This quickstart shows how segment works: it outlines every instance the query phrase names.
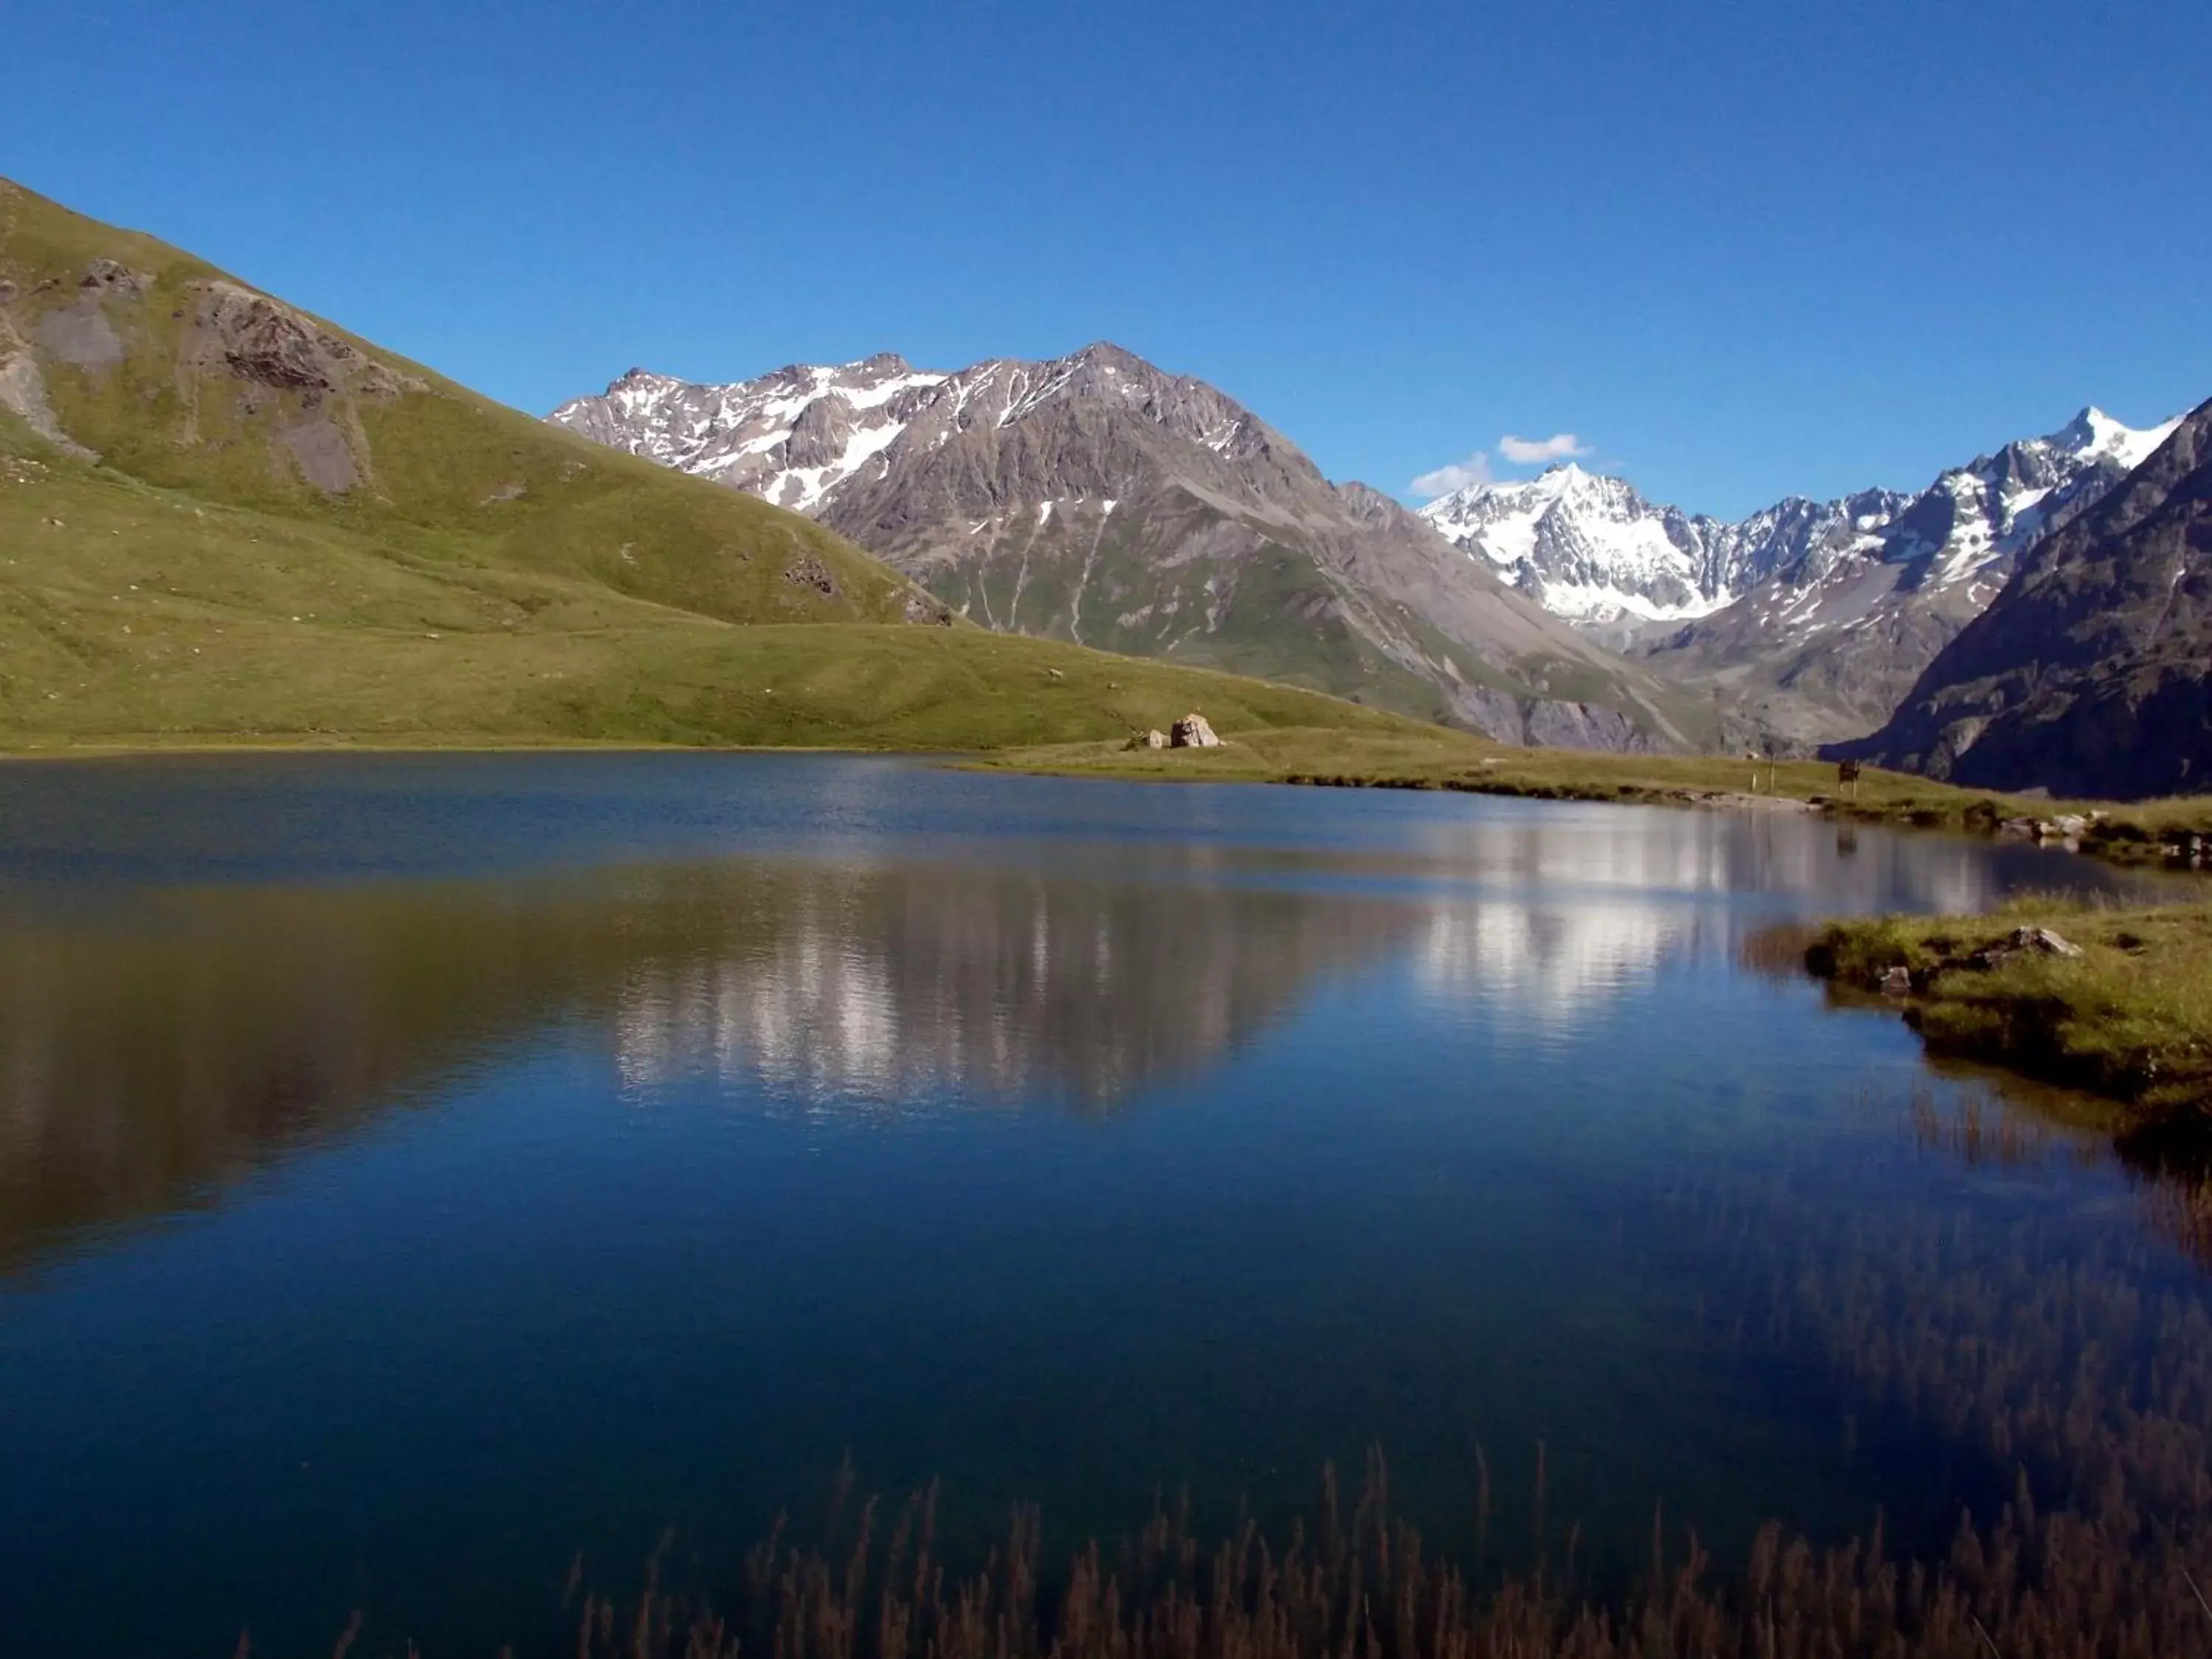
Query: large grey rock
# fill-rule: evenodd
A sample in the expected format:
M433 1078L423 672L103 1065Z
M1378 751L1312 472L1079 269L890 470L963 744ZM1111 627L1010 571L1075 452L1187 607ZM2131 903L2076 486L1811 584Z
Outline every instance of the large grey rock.
M1221 740L1201 714L1193 712L1173 723L1170 736L1170 745L1175 748L1211 748L1221 745Z

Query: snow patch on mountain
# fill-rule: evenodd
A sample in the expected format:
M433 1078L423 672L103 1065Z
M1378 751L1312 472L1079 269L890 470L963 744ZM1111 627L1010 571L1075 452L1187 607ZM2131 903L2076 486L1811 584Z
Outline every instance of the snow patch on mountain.
M2106 458L2131 471L2171 438L2184 419L2179 416L2152 428L2133 430L2093 405L2084 409L2073 422L2045 441L2084 459Z
M816 511L838 487L865 472L900 437L915 414L950 376L915 369L894 354L834 366L793 365L753 380L724 385L696 385L642 369L632 369L599 396L571 399L548 418L606 445L748 491L800 512Z

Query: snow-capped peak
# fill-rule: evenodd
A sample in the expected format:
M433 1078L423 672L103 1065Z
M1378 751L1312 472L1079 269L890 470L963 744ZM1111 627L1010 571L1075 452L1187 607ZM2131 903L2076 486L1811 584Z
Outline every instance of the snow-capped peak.
M1580 623L1608 623L1622 619L1681 619L1702 615L1724 603L1690 522L1677 513L1652 507L1623 478L1592 473L1570 461L1554 465L1531 479L1473 483L1428 504L1420 514L1448 539L1495 565L1548 608Z
M2068 425L2045 441L2051 447L2086 460L2109 459L2132 471L2166 441L2181 423L2179 416L2150 428L2131 428L2094 405L2084 408Z
M1624 481L1588 472L1574 461L1554 463L1533 477L1520 479L1487 479L1468 484L1430 502L1419 511L1433 518L1450 517L1486 499L1518 501L1552 501L1594 485L1626 487Z

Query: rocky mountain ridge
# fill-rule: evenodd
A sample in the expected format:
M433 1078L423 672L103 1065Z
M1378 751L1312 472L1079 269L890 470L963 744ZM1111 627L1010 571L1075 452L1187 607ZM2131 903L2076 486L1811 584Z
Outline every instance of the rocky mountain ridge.
M2119 485L2061 521L2027 548L2013 580L1932 660L1902 706L1877 733L1834 751L1986 788L2046 787L2062 795L2123 797L2203 791L2212 778L2212 402L2178 422L2165 442Z
M2160 447L2179 422L2133 429L2090 407L2049 436L2019 441L1942 474L1925 489L1880 514L1872 493L1818 507L1808 517L1829 527L1802 544L1790 537L1754 546L1749 586L1726 606L1677 628L1645 631L1632 648L1656 670L1681 683L1723 688L1759 725L1807 742L1856 735L1886 720L1939 650L2002 592L2022 550L2095 503Z

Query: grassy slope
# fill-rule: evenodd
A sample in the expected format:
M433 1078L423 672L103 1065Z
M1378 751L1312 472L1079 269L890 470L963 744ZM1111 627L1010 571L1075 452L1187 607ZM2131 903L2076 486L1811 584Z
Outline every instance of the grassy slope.
M346 493L330 495L301 480L276 440L278 431L311 410L301 392L256 387L222 370L180 373L179 358L205 283L226 277L201 261L148 238L110 228L0 182L0 273L22 291L14 309L21 333L33 334L40 318L82 301L77 280L95 258L113 258L151 280L143 297L112 301L105 309L126 351L118 365L80 368L44 355L46 392L65 431L103 457L105 470L223 505L252 509L374 539L389 555L444 574L491 567L586 578L635 595L735 621L894 620L908 586L884 567L811 522L599 447L471 392L315 319L309 321L418 386L390 400L359 399L358 412L368 447L367 478ZM832 599L783 579L792 562L811 554L832 571L841 592Z
M1343 722L1380 731L1399 725L1386 716L1285 688L964 629L826 623L738 626L622 596L593 581L495 566L428 570L352 530L264 513L216 507L52 457L43 464L0 457L0 740L21 748L103 741L167 743L339 733L387 742L594 739L960 749L1121 732L1200 707L1227 727Z
M100 454L97 465L64 454L0 410L0 747L112 742L167 744L342 734L392 743L604 739L963 749L1101 737L1200 708L1226 730L1285 723L1381 730L1403 722L1298 690L970 629L904 623L910 585L821 526L745 496L604 449L480 398L309 319L409 382L397 397L324 398L319 406L356 422L365 475L343 494L314 489L289 459L281 434L319 413L313 396L192 362L192 321L218 271L154 240L101 226L0 180L0 274L17 295L0 315L0 357L33 337L54 313L86 305L81 278L95 259L113 259L148 279L144 291L95 301L125 347L121 362L84 368L40 353L47 398L68 434ZM830 574L834 594L790 577L807 560Z
M2103 1094L2150 1118L2212 1119L2212 903L2130 911L2024 899L1992 915L1972 917L1887 917L1832 924L1808 953L1808 966L1842 984L1872 991L1892 969L1906 968L1912 981L1905 1012L1932 1051L2006 1065L2035 1076ZM1976 952L1997 945L2021 925L2045 927L2083 949L2080 958L2021 951L1984 969L1966 964Z
M166 742L343 733L386 742L597 739L961 749L1121 732L1199 708L1230 729L1285 723L1396 726L1389 717L1293 690L1015 637L931 627L814 623L739 627L625 597L592 581L495 567L427 571L354 531L277 515L214 507L54 459L45 465L0 458L0 739L19 748L100 741Z

